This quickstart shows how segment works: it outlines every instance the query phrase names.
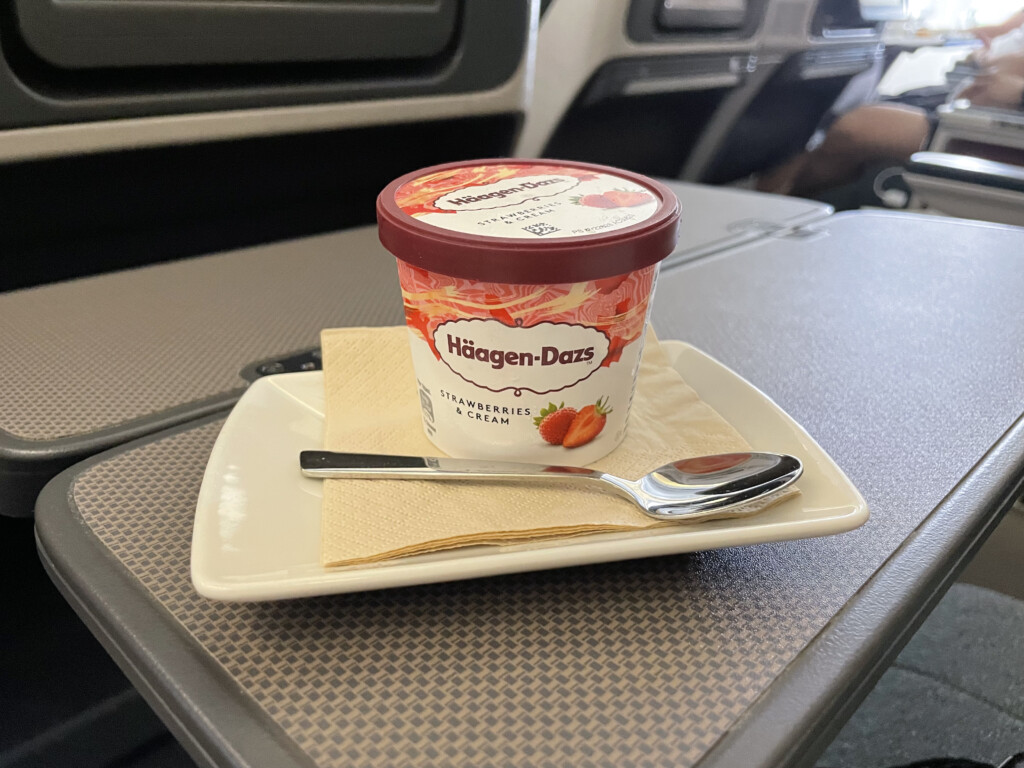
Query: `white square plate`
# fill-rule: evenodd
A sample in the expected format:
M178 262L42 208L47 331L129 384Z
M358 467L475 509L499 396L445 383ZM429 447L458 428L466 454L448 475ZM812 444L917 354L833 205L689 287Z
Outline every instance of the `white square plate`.
M205 597L233 601L258 601L360 591L678 553L839 533L858 527L868 519L868 508L858 491L817 443L773 401L722 364L683 342L661 342L675 367L694 389L747 439L754 450L790 453L804 461L804 473L798 483L802 493L756 516L507 546L469 547L368 565L328 568L320 565L321 481L303 477L298 468L299 451L323 447L323 372L284 374L258 379L241 398L229 416L213 448L198 499L192 543L191 573L196 590Z

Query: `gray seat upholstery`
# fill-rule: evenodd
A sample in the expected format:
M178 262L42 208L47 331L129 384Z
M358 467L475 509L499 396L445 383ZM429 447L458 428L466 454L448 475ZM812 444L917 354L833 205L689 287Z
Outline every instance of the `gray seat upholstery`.
M961 757L995 765L1024 749L1024 601L974 585L958 583L951 588L818 762L830 768L878 768L938 757Z

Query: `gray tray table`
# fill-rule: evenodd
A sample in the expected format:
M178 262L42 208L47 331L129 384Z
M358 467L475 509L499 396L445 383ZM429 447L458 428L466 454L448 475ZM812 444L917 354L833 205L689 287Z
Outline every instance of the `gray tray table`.
M4 370L4 390L0 402L0 515L30 516L36 495L48 479L75 461L99 451L232 406L262 364L314 362L298 354L318 346L320 328L349 324L378 325L404 322L394 260L379 244L374 226L339 233L0 294L0 365Z
M720 187L673 181L667 182L676 193L681 203L680 240L675 252L664 262L664 268L789 231L825 218L833 213L833 207L820 202L729 187Z
M1024 283L1021 229L895 214L853 213L666 271L658 288L653 322L663 338L682 338L716 356L773 397L826 448L865 495L872 520L854 532L832 537L413 588L276 603L226 604L200 599L190 586L188 569L191 522L204 465L222 422L220 415L137 440L71 468L49 483L36 508L39 551L56 584L199 763L218 766L693 766L809 766L1022 489L1024 474L1024 329L1017 320Z
M30 289L0 295L0 367L6 372L0 404L0 515L28 516L40 488L60 470L89 455L158 430L230 408L263 365L291 368L316 362L305 353L317 345L320 328L354 324L375 325L401 323L403 317L394 261L378 243L375 226ZM682 237L669 263L690 260L827 216L832 209L820 203L753 192L670 182L683 203Z

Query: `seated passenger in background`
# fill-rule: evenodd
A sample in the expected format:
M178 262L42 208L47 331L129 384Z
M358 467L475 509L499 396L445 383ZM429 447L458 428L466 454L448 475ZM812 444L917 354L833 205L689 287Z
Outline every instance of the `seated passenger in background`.
M857 180L867 167L884 163L901 164L907 162L913 153L925 149L935 128L935 115L920 108L894 103L863 105L842 115L831 125L818 145L761 174L757 181L757 190L782 194L807 195ZM1024 109L1024 48L1013 50L1024 43L1024 9L1002 24L970 30L985 44L985 49L972 57L981 70L965 89L954 94L956 99L966 99L976 106ZM998 45L1000 39L1009 44ZM1007 36L1020 39L1006 40Z

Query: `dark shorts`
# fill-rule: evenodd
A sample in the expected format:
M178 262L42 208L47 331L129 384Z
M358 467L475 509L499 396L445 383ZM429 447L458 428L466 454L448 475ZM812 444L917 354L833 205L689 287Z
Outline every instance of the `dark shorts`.
M928 122L928 131L926 139L921 146L927 148L931 143L938 126L939 120L937 113L933 111L926 114L926 118Z

